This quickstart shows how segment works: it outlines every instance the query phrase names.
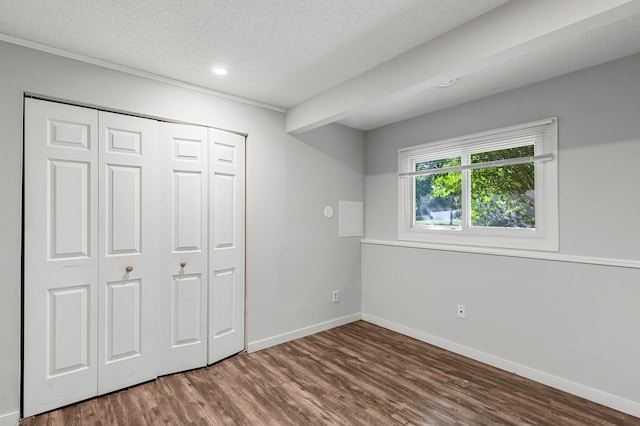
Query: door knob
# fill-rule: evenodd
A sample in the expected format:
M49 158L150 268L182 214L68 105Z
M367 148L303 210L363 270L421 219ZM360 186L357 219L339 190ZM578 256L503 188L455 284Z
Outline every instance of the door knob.
M133 270L133 266L129 266L131 265L127 266L126 267L126 272L131 272Z
M182 261L181 263L180 261L180 266L183 268L188 264L184 261Z

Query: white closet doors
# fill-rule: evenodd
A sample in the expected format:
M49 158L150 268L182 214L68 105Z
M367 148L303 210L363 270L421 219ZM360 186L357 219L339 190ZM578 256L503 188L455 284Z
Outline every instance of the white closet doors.
M152 120L104 112L99 112L99 235L99 278L98 299L99 303L98 358L98 395L156 378L156 304L158 280L157 264L158 194L157 178L158 170L158 123Z
M208 363L210 364L242 351L245 347L244 321L245 317L245 279L244 275L245 241L245 137L240 135L209 128L209 145L212 153L210 164L210 223L211 231L210 236L209 313L209 350Z
M244 350L244 233L245 225L244 136L203 127L163 123L152 120L45 101L25 99L24 254L24 365L23 416L29 416L179 371L205 366Z
M160 281L158 325L159 358L158 374L166 374L205 366L207 361L207 279L208 197L208 154L207 129L203 127L161 123L160 164L161 201L160 218Z
M24 392L24 417L94 396L97 392L97 355L98 233L97 224L98 214L98 113L94 110L27 99L25 105L25 168L24 235Z
M155 377L157 254L156 234L157 230L157 123L151 120L118 115L28 98L25 102L25 147L24 272L25 294L24 349L24 415L28 416L147 380Z
M244 165L245 139L242 135L195 126L161 123L161 180L161 241L160 268L161 282L158 315L160 355L158 374L166 374L204 366L218 361L243 350L245 346L244 327L244 240L245 218Z

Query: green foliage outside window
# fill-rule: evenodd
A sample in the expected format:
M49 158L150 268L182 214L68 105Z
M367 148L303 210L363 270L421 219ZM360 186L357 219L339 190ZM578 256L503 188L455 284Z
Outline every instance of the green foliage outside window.
M483 168L471 170L470 174L471 184L471 226L484 227L535 228L535 179L533 162L515 165ZM416 177L416 224L460 226L461 222L462 196L462 172L450 172ZM534 146L525 146L474 154L471 155L471 165L491 161L534 156ZM461 165L461 156L453 158L423 162L416 165L416 171L452 167ZM443 220L443 212L445 214L447 220Z
M418 224L459 226L461 222L461 172L451 172L439 174L433 174L416 177L416 220ZM461 165L461 157L455 157L447 159L423 162L416 165L416 171L444 168ZM443 216L437 213L449 213Z

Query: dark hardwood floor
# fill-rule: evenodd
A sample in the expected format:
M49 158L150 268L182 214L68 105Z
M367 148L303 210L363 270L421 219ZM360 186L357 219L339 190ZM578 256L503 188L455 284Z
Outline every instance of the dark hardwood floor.
M365 322L360 321L254 353L235 356L210 367L164 377L138 386L24 420L22 426L51 425L297 425L396 425L640 425L639 419L477 362ZM465 389L455 384L456 379L467 379L472 387Z

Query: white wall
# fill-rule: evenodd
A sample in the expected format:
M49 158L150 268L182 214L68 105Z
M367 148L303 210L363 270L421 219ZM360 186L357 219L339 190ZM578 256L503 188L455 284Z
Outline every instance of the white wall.
M640 377L640 269L366 244L362 256L362 309L364 317L453 349L640 416L640 389L635 378ZM559 119L560 254L580 257L618 259L640 261L640 226L636 225L640 202L638 190L640 149L640 54L627 58L371 131L366 134L366 239L397 241L397 148L558 115ZM456 304L466 304L467 320L456 318Z
M248 231L248 245L253 247L248 254L248 277L251 293L248 299L249 323L249 350L253 351L336 325L359 318L356 314L360 312L360 238L337 238L338 228L337 214L331 219L324 218L323 211L325 206L331 206L338 213L338 200L364 201L364 133L337 125L329 125L296 137L288 137L277 153L271 152L273 147L264 146L262 152L254 152L254 159L246 162L254 181L265 180L261 186L262 194L255 194L249 213L255 221ZM340 290L340 303L331 303L331 294L334 289ZM319 326L292 332L292 324L297 324L300 329L315 325ZM254 275L267 273L271 282ZM339 318L330 324L319 324ZM270 188L282 188L276 192Z
M321 215L324 205L336 206L339 199L362 200L364 195L363 154L363 133L338 126L329 126L306 136L304 141L285 134L283 114L186 89L0 42L0 174L0 234L0 268L3 272L0 285L0 425L15 424L20 402L21 184L23 92L28 92L96 106L240 131L248 133L247 151L247 266L248 342L260 342L264 346L299 335L301 329L314 330L356 318L360 310L359 268L360 248L357 239L337 239L337 220L327 220ZM340 304L331 303L331 289L343 290Z

